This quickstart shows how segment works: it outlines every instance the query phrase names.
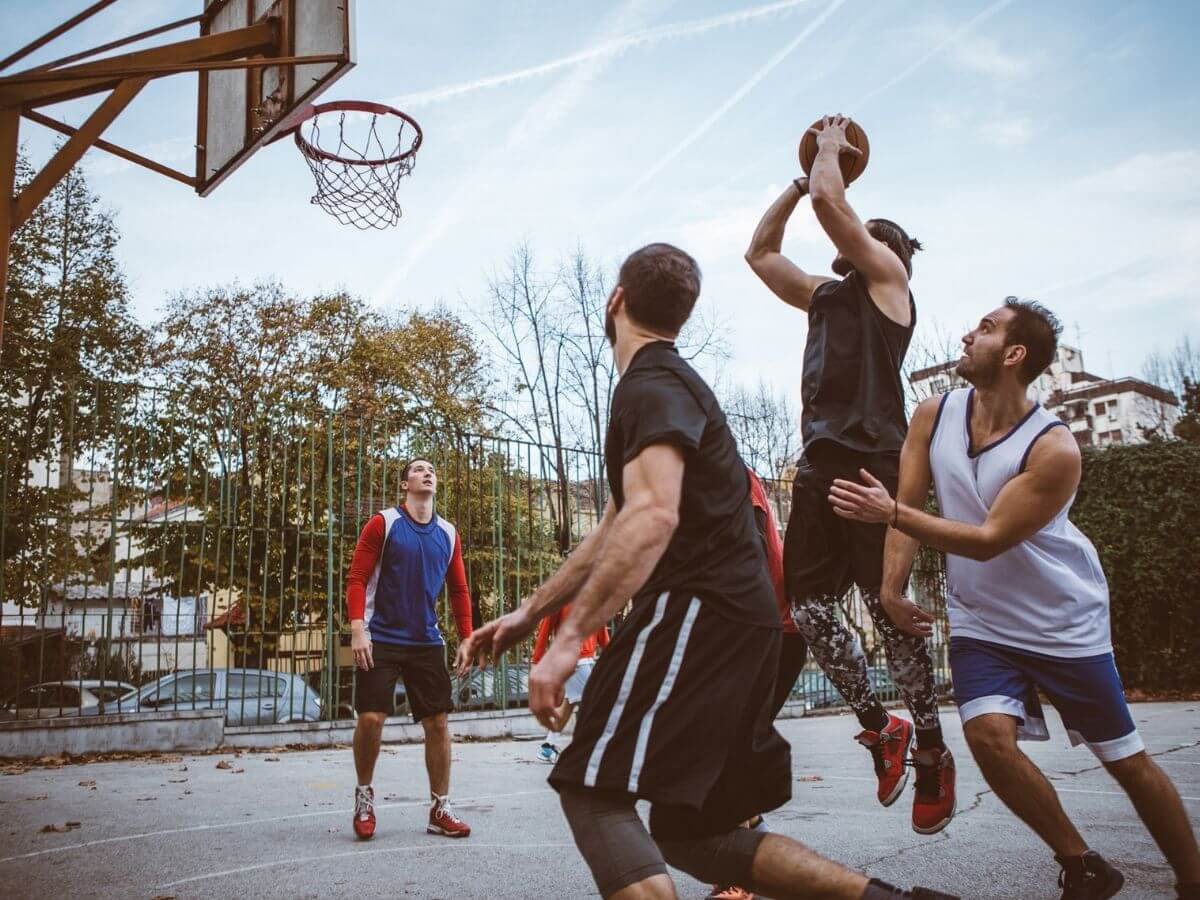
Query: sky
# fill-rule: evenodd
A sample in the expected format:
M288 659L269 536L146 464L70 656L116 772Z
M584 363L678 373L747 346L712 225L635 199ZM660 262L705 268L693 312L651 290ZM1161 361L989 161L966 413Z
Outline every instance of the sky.
M363 232L343 226L309 203L313 178L290 140L262 149L206 199L184 186L93 149L84 160L94 188L116 212L137 319L151 326L166 298L183 289L273 277L299 292L346 288L382 311L445 305L469 318L481 306L486 282L519 241L529 241L547 269L578 247L610 265L650 240L672 241L695 255L705 275L701 303L729 329L728 378L749 384L762 376L798 400L805 316L775 299L742 260L757 219L799 172L796 147L807 125L826 112L851 114L870 135L871 163L847 195L861 217L884 216L899 222L928 248L913 261L919 330L954 337L1010 294L1041 299L1065 322L1064 342L1082 346L1088 370L1105 377L1139 373L1146 354L1200 331L1200 111L1197 100L1200 4L992 0L647 0L489 3L356 0L357 65L321 98L376 100L400 107L418 119L426 136L413 175L399 188L404 217L394 230ZM104 136L183 170L194 169L197 76L183 75L153 82ZM26 61L33 64L197 12L201 0L124 0ZM86 0L0 0L6 53L83 8ZM804 201L789 224L783 251L809 271L827 272L834 253ZM55 137L37 124L22 123L23 147L36 162L48 159ZM77 126L97 102L94 98L51 107L46 112Z

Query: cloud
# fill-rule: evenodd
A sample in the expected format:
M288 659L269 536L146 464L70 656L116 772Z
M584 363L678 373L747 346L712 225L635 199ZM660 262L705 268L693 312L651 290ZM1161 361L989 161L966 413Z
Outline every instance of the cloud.
M392 105L409 110L439 103L479 91L541 77L591 61L606 60L633 49L651 47L665 41L697 36L713 30L730 27L788 11L811 0L782 0L713 17L665 25L609 39L577 52L533 66L525 67L508 72L401 96L387 102Z
M1102 169L1076 178L1071 184L1074 190L1085 194L1093 192L1150 194L1167 196L1179 200L1194 198L1200 188L1200 150L1175 150L1138 153Z
M1021 78L1029 74L1031 67L1029 61L1003 49L993 39L976 36L963 38L954 44L952 57L959 66L968 70L996 78L1007 79Z
M834 0L819 16L811 22L791 41L774 55L732 94L711 114L680 142L646 171L616 202L622 202L635 194L671 162L701 137L765 78L772 71L790 55L846 1Z
M985 122L978 127L978 134L986 142L1001 147L1010 148L1020 146L1029 142L1033 135L1033 129L1032 122L1027 118L1016 118L1012 119L994 119Z

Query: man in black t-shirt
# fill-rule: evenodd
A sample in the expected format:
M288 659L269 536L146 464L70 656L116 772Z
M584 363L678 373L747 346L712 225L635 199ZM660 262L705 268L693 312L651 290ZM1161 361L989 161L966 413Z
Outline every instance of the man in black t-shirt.
M793 483L793 501L785 539L785 581L795 622L818 663L854 711L863 729L856 739L870 751L878 781L876 798L886 807L897 801L908 781L910 750L917 775L911 825L918 833L933 834L947 826L956 810L953 759L942 739L931 660L924 639L898 630L891 617L911 621L911 602L902 596L903 586L882 584L886 526L850 522L835 515L827 499L833 479L859 480L863 469L896 492L900 457L907 426L900 369L915 325L916 309L909 286L912 254L921 247L893 222L878 218L862 223L848 203L838 156L858 152L846 139L844 118L826 118L817 134L818 151L809 179L797 179L764 215L746 257L754 271L783 300L809 314L802 387L802 433L804 448ZM856 638L838 619L835 610L852 583L857 585L884 646L892 680L900 689L914 722L887 713L871 687L865 655ZM811 194L814 213L839 252L832 266L840 281L803 272L780 252L784 226L804 194Z
M791 839L738 827L739 823L784 804L791 796L790 748L770 722L781 634L777 608L752 513L747 474L723 414L709 387L678 354L673 343L699 296L700 274L693 258L668 244L652 244L632 254L623 264L607 308L607 329L622 378L613 396L605 459L613 497L600 522L557 572L515 611L479 629L459 648L459 671L495 658L532 631L537 621L570 601L571 609L552 646L530 675L530 709L547 728L559 729L565 681L575 669L579 645L632 596L632 608L594 669L583 694L574 738L550 776L582 854L603 897L675 897L666 862L708 883L741 883L771 896L878 897L906 896L828 861ZM634 809L637 799L651 801L649 834Z

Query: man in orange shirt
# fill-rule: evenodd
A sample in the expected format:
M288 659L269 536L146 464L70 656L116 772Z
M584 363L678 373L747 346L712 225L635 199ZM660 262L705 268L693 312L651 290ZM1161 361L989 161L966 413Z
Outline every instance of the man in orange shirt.
M594 665L597 648L607 647L609 640L608 628L604 627L581 643L578 660L575 670L566 683L564 693L564 702L556 718L565 725L574 709L581 701L585 687ZM535 665L541 660L549 646L551 638L568 615L570 607L566 605L540 622L532 658ZM558 744L561 739L561 731L549 731L538 752L538 759L548 764L556 764L559 754Z

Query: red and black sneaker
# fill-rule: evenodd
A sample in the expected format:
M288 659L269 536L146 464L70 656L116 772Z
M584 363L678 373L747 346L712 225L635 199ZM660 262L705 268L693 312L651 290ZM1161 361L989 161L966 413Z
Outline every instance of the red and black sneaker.
M911 722L889 714L889 724L880 732L865 730L856 736L856 740L871 752L878 781L877 798L883 806L888 807L896 801L907 785L908 773L905 764L914 741L915 731Z
M937 834L948 825L956 813L955 768L954 760L947 747L925 750L917 750L913 753L912 765L916 773L912 820L913 831L927 835Z
M471 832L469 825L455 815L451 807L448 797L441 797L434 795L435 801L430 810L427 832L453 838L464 838L469 836Z
M356 836L362 840L368 840L372 838L375 832L376 820L373 804L374 795L372 786L356 786L353 825Z

